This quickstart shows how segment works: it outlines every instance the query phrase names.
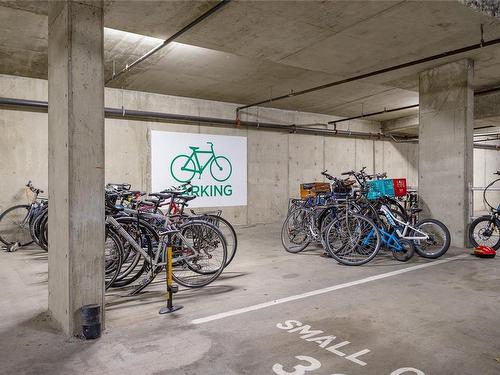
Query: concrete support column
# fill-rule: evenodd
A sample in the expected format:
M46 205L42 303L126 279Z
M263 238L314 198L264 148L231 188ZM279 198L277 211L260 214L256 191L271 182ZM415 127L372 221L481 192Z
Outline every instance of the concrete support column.
M467 227L469 219L469 188L473 180L473 124L474 102L472 83L473 75L473 62L465 59L422 72L419 77L419 124L419 191L424 209L424 214L443 221L449 228L452 238L452 245L462 247L467 244Z
M104 146L104 82L103 59L103 18L102 1L63 0L59 1L49 1L48 24L49 47L48 51L49 69L49 158L48 162L49 170L48 180L49 186L49 311L56 326L68 335L79 334L79 308L86 304L96 303L103 306L104 292Z

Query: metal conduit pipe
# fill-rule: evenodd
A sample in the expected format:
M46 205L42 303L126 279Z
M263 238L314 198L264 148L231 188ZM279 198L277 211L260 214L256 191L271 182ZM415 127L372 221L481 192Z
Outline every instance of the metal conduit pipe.
M419 104L413 104L415 105L411 105L397 108L389 109L385 109L381 111L374 112L356 116L345 118L338 120L333 120L328 122L328 124L335 124L356 119L360 119L377 115L383 114L410 109L419 107Z
M500 140L499 133L498 135L497 133L495 137L485 138L486 139L475 140L475 142L481 142L496 141ZM495 134L492 134L492 136L495 135Z
M500 151L500 146L495 145L491 145L477 144L475 142L474 147L474 148L481 149L491 150Z
M249 128L285 132L295 134L305 134L327 136L378 140L385 141L390 141L398 143L405 142L418 143L418 137L403 137L397 138L393 135L387 135L383 133L376 133L319 128L311 128L307 126L258 122L252 121L241 121L241 125ZM234 121L229 119L165 113L135 110L128 110L124 108L113 108L105 107L105 118L121 119L141 121L161 121L178 123L183 124L206 124L218 126L234 128ZM40 101L10 98L0 98L0 109L5 109L26 111L47 113L49 104L45 101ZM500 147L492 145L475 145L475 147L480 148L500 150Z

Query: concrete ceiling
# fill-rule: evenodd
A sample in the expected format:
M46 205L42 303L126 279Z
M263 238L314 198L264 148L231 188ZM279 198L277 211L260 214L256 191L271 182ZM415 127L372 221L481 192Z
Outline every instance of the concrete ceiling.
M112 83L111 87L242 103L253 102L390 66L479 42L480 25L484 24L486 40L500 37L500 21L467 7L456 0L439 1L233 1L158 53ZM114 60L118 70L155 46L214 5L215 1L192 1L106 0L105 5L105 26L112 29L105 29L105 69L107 78L111 77ZM349 116L418 103L418 72L448 60L444 59L274 103L273 107L345 116ZM47 77L47 3L43 1L28 1L0 1L0 73L43 78ZM500 44L463 55L475 59L475 87L500 85ZM410 115L414 110L375 117L380 121Z

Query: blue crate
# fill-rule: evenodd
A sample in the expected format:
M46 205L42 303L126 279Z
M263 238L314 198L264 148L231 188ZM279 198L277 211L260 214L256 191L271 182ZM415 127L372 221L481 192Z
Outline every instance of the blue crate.
M378 180L368 181L369 190L366 198L373 200L383 196L395 198L394 184L392 179L384 179L382 180Z

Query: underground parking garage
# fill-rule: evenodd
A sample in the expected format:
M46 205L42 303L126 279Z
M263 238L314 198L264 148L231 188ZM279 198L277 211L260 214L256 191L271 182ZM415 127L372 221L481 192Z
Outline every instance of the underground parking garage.
M31 1L0 1L0 271L3 289L0 307L0 374L338 374L361 375L500 374L499 266L496 251L500 246L500 9L497 1L187 1L91 0Z

